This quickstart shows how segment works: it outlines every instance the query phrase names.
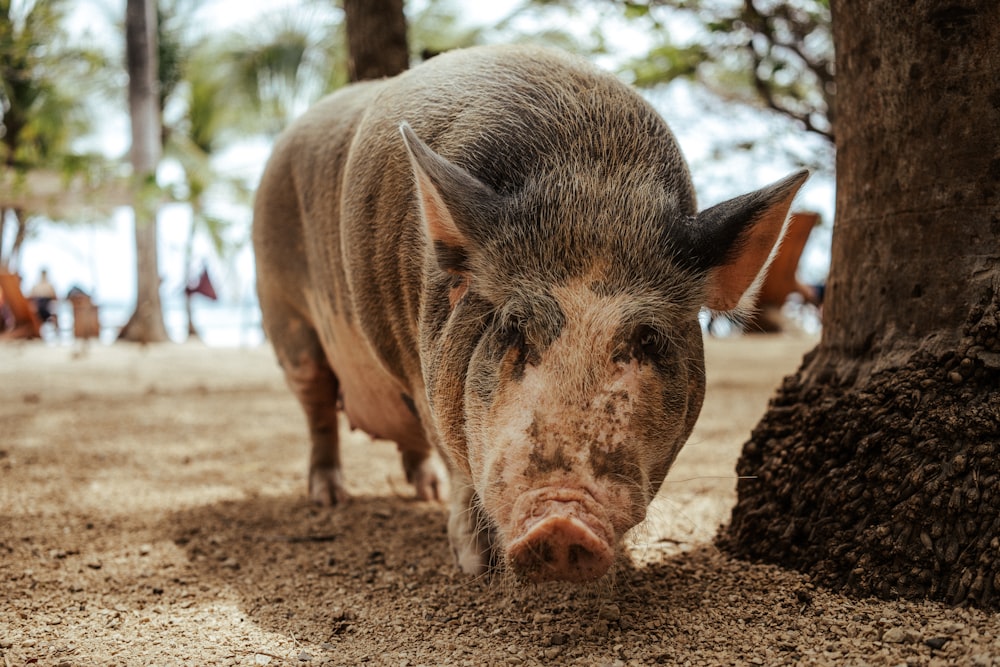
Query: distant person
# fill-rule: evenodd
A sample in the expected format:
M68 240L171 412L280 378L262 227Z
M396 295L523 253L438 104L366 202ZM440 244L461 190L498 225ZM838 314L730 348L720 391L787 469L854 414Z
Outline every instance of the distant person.
M47 269L42 268L40 272L39 278L28 294L28 298L34 305L41 325L51 321L58 330L58 319L54 309L53 303L58 300L56 293L54 288L48 279Z

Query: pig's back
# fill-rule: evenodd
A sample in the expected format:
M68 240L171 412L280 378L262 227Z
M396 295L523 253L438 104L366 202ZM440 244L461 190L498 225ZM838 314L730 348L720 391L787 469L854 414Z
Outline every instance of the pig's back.
M578 58L551 49L523 46L493 46L451 51L387 81L377 91L354 136L345 174L343 236L347 274L363 326L383 343L380 351L397 374L420 373L415 350L417 321L422 296L424 263L428 260L413 193L411 168L398 128L405 120L434 151L465 169L501 194L515 193L541 173L571 174L598 165L608 173L636 173L635 168L655 172L665 191L680 192L678 206L688 213L694 213L694 197L682 157L665 122L639 95L611 75Z
M386 82L362 123L353 155L370 156L369 146L389 150L385 152L407 177L408 162L396 128L404 119L431 148L476 176L501 194L517 190L538 171L566 169L567 164L605 162L611 169L621 164L659 164L663 178L687 174L672 134L658 113L631 88L581 59L552 49L518 45L478 47L446 53Z
M340 308L347 306L337 288L343 281L342 263L336 255L340 244L339 202L343 183L341 176L347 160L351 139L379 84L365 84L346 88L321 100L279 136L263 174L255 199L253 238L258 274L258 292L262 300L272 295L300 305L304 313L312 301L326 300Z

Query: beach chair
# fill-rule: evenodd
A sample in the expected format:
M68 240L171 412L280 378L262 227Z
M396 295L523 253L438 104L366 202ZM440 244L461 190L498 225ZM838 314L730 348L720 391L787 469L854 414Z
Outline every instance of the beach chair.
M94 304L90 296L81 291L71 292L68 298L72 305L74 317L73 332L75 339L86 341L92 338L99 338L100 332L99 307Z
M23 294L20 288L20 275L0 271L0 290L3 296L3 302L13 315L14 322L11 328L0 332L0 340L41 338L41 325L33 305Z

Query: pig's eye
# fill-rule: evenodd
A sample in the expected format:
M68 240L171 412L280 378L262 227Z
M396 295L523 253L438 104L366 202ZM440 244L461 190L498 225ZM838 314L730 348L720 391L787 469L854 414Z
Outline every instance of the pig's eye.
M501 338L504 344L508 348L513 348L522 354L526 353L529 347L524 332L520 327L514 326L504 327L504 329L501 334Z
M506 327L501 330L499 337L502 345L507 348L521 348L524 344L524 337L522 332L516 327Z
M535 365L539 362L538 356L534 348L528 343L525 333L521 327L514 325L510 325L502 329L500 333L500 339L503 346L508 350L512 350L515 354L514 361L515 367L522 370L526 364Z
M633 357L640 361L655 361L661 358L666 353L667 345L663 337L651 327L643 325L638 327L634 332L631 343L631 352Z

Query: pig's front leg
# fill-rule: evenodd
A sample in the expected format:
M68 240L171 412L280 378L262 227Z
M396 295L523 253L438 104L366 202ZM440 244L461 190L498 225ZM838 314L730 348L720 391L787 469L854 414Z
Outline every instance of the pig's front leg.
M299 367L298 373L286 373L304 408L309 428L311 443L309 474L309 496L315 504L326 506L341 504L350 499L345 487L340 457L338 407L338 382L324 359L315 364L309 363Z
M450 513L448 525L448 535L458 566L467 574L479 576L486 573L495 564L494 549L495 532L491 522L483 511L470 481L453 472L450 499Z
M338 409L339 383L322 352L317 341L310 337L308 345L301 343L297 346L282 345L276 340L275 346L289 386L300 401L308 424L311 442L309 469L309 496L314 503L325 506L340 504L349 500L349 495L345 488L340 458Z

